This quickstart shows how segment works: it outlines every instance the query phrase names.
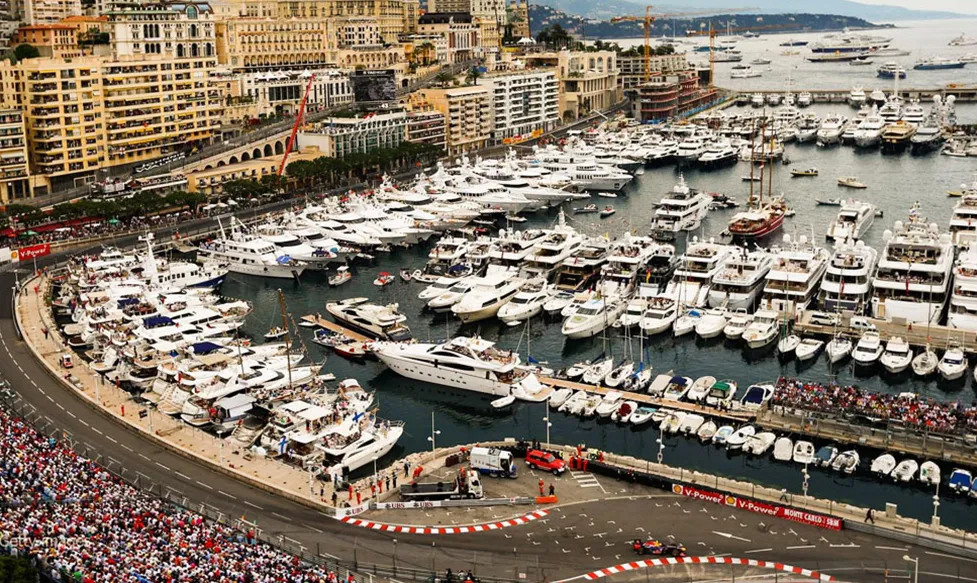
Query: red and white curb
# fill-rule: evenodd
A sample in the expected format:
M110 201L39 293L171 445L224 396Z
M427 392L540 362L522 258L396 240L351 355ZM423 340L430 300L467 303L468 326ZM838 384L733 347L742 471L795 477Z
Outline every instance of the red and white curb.
M526 515L502 521L475 525L452 527L411 526L382 523L350 517L343 517L339 519L343 522L355 526L381 531L407 534L430 535L444 535L465 534L491 531L509 527L518 526L540 519L549 513L545 510L537 510Z
M740 558L707 556L700 557L662 558L641 560L605 568L572 578L563 581L582 579L591 581L629 571L651 567L686 564L710 564L739 565L773 569L804 576L826 582L835 581L834 577L811 570L775 562Z

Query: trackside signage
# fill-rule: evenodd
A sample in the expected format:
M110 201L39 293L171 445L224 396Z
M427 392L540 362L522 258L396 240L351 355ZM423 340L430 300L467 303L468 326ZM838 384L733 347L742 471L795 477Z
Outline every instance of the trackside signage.
M843 525L842 519L792 508L737 497L730 495L685 485L673 484L672 489L673 493L692 498L736 508L751 512L788 520L821 528L833 530L841 530Z

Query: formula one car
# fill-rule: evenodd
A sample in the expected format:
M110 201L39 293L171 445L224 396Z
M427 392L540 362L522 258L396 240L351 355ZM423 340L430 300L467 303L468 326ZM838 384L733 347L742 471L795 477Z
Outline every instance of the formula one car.
M686 555L687 550L685 546L677 543L663 543L653 538L649 538L644 541L636 538L632 543L632 547L635 553L641 555L653 555L662 556L681 557Z

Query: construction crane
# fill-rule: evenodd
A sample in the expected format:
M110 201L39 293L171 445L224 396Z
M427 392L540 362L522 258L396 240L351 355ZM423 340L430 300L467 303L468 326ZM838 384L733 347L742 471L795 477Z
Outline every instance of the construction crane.
M755 8L746 8L676 13L652 13L653 6L648 5L644 16L622 16L611 18L611 23L626 22L644 22L644 83L649 82L651 77L651 46L650 42L651 34L651 27L655 20L661 18L680 18L709 15L741 13Z
M287 160L293 148L297 135L298 130L301 124L305 112L307 100L315 78L314 72L310 77L305 91L299 106L299 109L291 132L289 141L286 145L285 151L277 174L280 178L282 176L286 166Z

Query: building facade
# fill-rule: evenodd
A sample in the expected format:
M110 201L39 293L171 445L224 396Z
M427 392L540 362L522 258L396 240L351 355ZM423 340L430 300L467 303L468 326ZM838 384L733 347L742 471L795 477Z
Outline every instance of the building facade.
M406 129L406 140L410 142L427 144L446 149L446 124L444 114L438 110L432 109L416 109L408 113Z
M520 141L533 137L534 132L540 133L553 128L559 122L559 89L555 71L551 69L531 69L522 71L497 74L479 78L478 84L490 89L492 93L493 113L492 139L496 143L507 141Z
M642 84L632 90L632 116L643 123L664 121L693 113L719 99L719 95L717 90L701 86L699 76L695 70L688 70L665 76L653 78L651 82Z
M619 87L623 90L631 89L640 85L644 82L644 56L618 56L617 63L619 71L618 80ZM689 66L685 52L677 54L657 56L653 54L650 58L651 77L660 77L688 70Z
M474 22L470 14L459 12L426 13L420 17L418 24L418 34L424 40L415 40L415 46L419 46L425 42L431 42L434 46L438 62L445 64L454 64L478 58L482 55L482 45L481 28ZM429 40L429 38L439 39L441 40Z
M208 59L216 63L217 56L215 26L212 8L205 2L175 3L128 3L116 2L106 14L113 54L121 58L157 55L180 59Z
M492 137L493 119L493 92L489 87L481 85L463 87L422 89L417 94L417 99L425 101L444 115L446 126L446 145L449 154L453 154L480 149L488 145Z
M340 105L352 103L354 98L348 72L335 69L322 69L300 73L291 72L272 73L250 72L217 77L225 84L225 95L232 100L246 100L255 106L255 116L291 116L297 114L299 105L308 87L306 111L312 112ZM314 75L310 86L309 80Z
M531 53L522 57L528 66L549 67L556 72L560 85L559 93L560 97L559 109L561 118L567 123L592 112L606 109L621 101L622 93L618 87L618 57L614 51L595 51L591 52L562 50L558 52Z
M30 197L28 154L23 112L17 109L0 110L0 202L6 204Z
M34 46L39 52L42 57L67 58L74 58L82 56L82 51L78 44L78 31L74 26L59 24L42 24L19 27L12 37L11 41L14 46L24 43Z
M352 154L361 154L380 149L396 148L406 139L407 115L403 110L386 113L371 113L355 117L335 117L324 121L314 130L300 132L297 143L303 148L310 147L318 149L324 156L342 158Z
M23 0L23 19L28 25L55 24L68 17L80 15L83 13L81 0Z

